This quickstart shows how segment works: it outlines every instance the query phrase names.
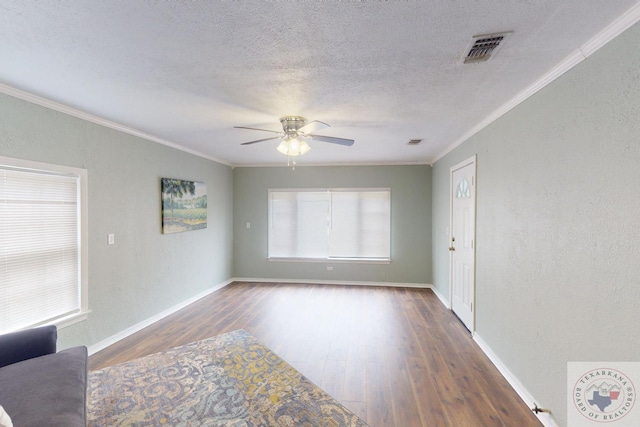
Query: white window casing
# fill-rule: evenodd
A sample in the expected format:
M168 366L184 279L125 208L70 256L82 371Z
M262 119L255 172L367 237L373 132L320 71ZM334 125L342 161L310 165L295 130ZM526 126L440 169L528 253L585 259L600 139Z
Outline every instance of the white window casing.
M87 171L83 169L0 157L0 333L46 324L55 324L62 327L85 318L88 311L87 282Z
M336 261L389 262L391 257L390 250L391 223L390 190L377 188L357 188L349 189L269 189L269 215L268 256L270 260L301 260L310 261L327 260Z

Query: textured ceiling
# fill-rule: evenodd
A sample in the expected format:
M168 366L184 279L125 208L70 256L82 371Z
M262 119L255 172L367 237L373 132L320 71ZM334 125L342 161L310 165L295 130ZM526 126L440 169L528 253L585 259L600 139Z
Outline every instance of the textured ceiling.
M70 1L0 0L0 82L234 165L282 165L287 159L275 150L277 140L241 147L240 142L269 137L267 133L232 128L236 125L280 129L278 118L284 115L301 115L333 125L321 134L357 140L351 148L311 140L312 150L297 162L305 164L429 163L496 110L545 74L635 5L638 0L490 0L323 2L82 0ZM485 63L462 65L460 58L473 35L505 31L514 31L495 58ZM406 145L413 138L425 139L419 146Z

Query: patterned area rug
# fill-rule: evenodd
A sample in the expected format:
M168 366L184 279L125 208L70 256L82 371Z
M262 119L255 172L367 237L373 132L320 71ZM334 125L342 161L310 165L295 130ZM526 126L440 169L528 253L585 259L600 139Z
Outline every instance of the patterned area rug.
M88 410L89 426L213 426L238 427L283 426L364 427L368 425L243 330L237 331L178 347L118 365L89 373Z

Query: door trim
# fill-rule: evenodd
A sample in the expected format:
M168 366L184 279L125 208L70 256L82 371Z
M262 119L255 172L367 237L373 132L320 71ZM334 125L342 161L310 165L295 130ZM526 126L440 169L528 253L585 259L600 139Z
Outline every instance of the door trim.
M474 292L473 299L473 306L470 332L473 335L475 331L476 309L476 274L477 270L476 266L477 260L476 254L477 242L476 238L477 218L477 155L473 156L455 165L450 168L449 181L450 185L449 192L449 237L447 245L451 245L453 229L453 173L458 170L473 163L473 174L475 182L472 188L472 197L474 209L473 224L474 224L473 231L473 263L473 288ZM453 254L449 251L449 303L448 307L453 313Z

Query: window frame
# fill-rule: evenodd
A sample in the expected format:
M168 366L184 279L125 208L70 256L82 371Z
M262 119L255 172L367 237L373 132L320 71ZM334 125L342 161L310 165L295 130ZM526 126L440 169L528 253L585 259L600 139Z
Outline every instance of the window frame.
M78 194L79 204L78 208L79 218L79 237L78 241L79 247L79 289L80 294L78 311L65 316L51 319L45 319L40 322L24 327L27 328L46 325L55 325L60 329L87 319L89 313L88 282L88 171L85 169L36 161L0 156L0 167L22 170L29 172L72 176L78 178Z
M363 264L390 264L392 260L392 222L392 212L391 187L341 187L339 188L269 188L267 192L267 260L271 262L290 262L313 263L340 263ZM319 257L290 257L272 256L270 253L272 225L272 217L271 192L315 192L319 193L334 192L382 192L382 191L388 192L389 196L389 258L343 257L327 257L323 258Z

